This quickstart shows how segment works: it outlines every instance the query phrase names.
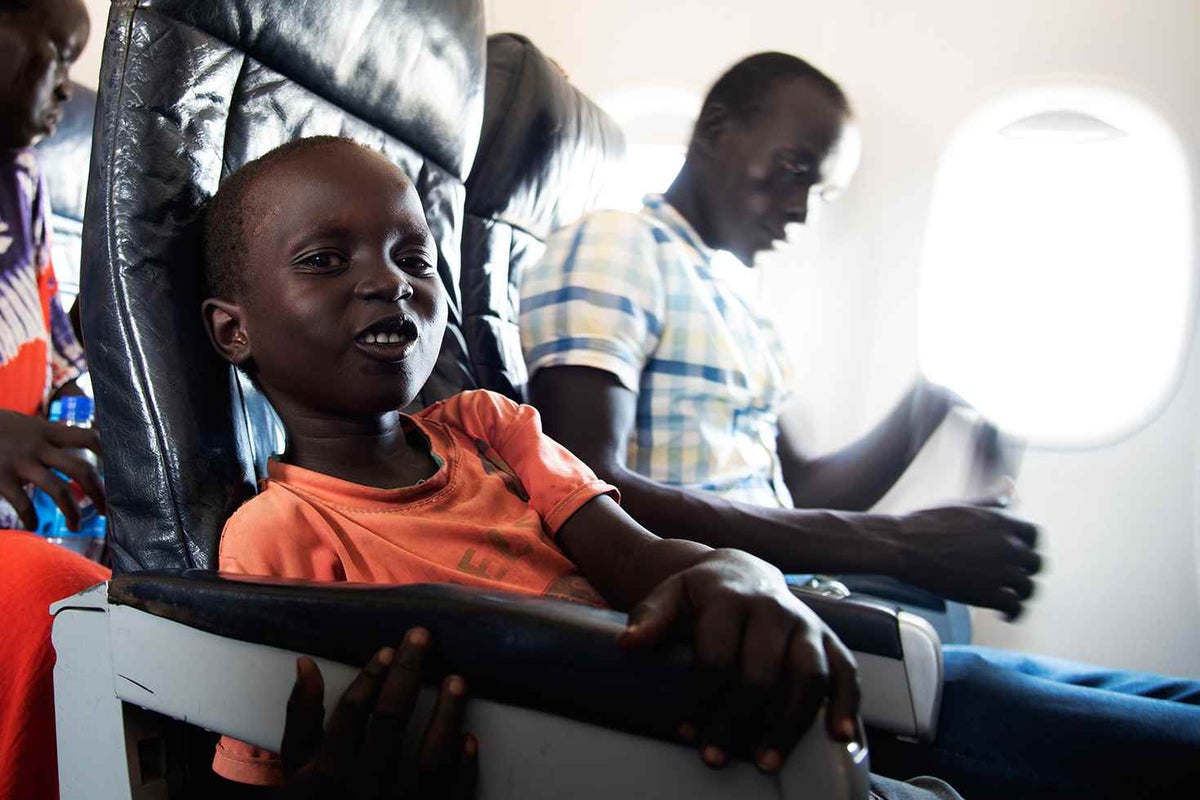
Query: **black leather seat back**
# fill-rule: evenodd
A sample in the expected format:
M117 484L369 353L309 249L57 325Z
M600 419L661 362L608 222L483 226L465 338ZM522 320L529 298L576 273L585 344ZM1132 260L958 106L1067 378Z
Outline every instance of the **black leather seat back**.
M321 134L348 135L382 152L407 172L418 189L439 248L438 268L450 299L450 324L438 367L420 399L426 403L475 385L461 334L459 260L465 177L471 168L483 115L484 21L480 0L410 0L382 4L374 0L118 0L112 6L105 45L84 232L83 319L99 412L116 570L213 566L220 528L233 509L250 495L280 437L264 400L213 353L203 331L199 311L198 212L226 176L246 162L291 139Z
M562 70L524 37L514 34L495 34L487 42L487 83L483 128L476 164L467 182L467 213L463 236L463 296L464 324L475 371L482 386L523 401L527 377L519 340L517 282L521 266L539 259L544 249L544 239L553 230L576 219L595 205L609 170L624 154L624 138L618 126L597 106L570 84Z

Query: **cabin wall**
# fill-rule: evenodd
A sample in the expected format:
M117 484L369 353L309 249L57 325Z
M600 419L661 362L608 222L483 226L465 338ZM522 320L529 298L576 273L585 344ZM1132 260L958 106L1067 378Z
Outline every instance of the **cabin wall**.
M1200 51L1200 2L1116 0L920 0L903 4L850 0L832 4L800 0L658 0L652 3L629 0L489 0L489 30L523 32L561 63L576 84L599 101L630 88L683 90L700 96L723 68L749 52L776 48L802 55L840 80L857 109L863 136L863 163L852 187L836 204L818 209L802 244L770 260L762 283L798 357L800 410L814 449L832 448L867 429L897 399L917 371L918 276L923 239L938 156L953 131L971 112L1003 90L1060 78L1081 78L1124 89L1157 109L1174 127L1194 160L1200 148ZM977 641L1105 664L1200 676L1200 593L1197 552L1197 418L1200 366L1194 345L1187 356L1178 392L1149 426L1113 445L1085 451L1030 451L1024 461L1019 484L1021 512L1043 525L1043 551L1047 559L1037 597L1020 623L1008 626L989 613L977 614ZM1113 203L1142 202L1144 198L1113 196ZM1200 186L1193 160L1193 187Z
M91 25L88 40L79 58L71 69L71 79L93 89L97 89L105 32L110 4L109 0L82 0L89 15Z

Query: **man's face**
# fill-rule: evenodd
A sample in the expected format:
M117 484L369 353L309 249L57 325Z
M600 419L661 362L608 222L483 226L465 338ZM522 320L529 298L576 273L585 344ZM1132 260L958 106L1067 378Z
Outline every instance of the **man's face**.
M727 117L712 135L704 175L705 206L715 245L732 253L746 265L752 265L755 253L771 248L776 241L786 241L786 225L805 222L811 197L835 191L848 181L857 160L857 136L852 124L833 101L807 81L793 80L778 84L769 91L760 109L743 120Z
M44 0L29 11L11 14L0 14L0 149L12 150L26 147L53 133L62 117L62 106L70 97L69 69L82 50L89 34L89 21L82 0Z
M441 345L447 314L445 295L436 270L436 247L416 191L405 175L383 157L346 142L303 151L270 167L252 183L245 198L244 281L239 300L250 368L286 421L289 412L358 418L394 411L410 403L432 372Z

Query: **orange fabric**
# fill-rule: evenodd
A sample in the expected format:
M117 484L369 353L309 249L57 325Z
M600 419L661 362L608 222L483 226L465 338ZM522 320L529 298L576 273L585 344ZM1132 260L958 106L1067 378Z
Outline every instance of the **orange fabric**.
M47 365L51 363L49 348L52 314L52 303L57 291L57 283L51 262L47 258L45 263L37 272L37 292L44 329L44 335L29 340L22 345L15 356L0 364L0 409L12 410L28 415L35 415L41 412L53 377ZM74 372L67 379L75 376Z
M108 569L25 531L0 530L0 603L4 616L4 631L0 638L0 800L50 799L58 796L58 783L53 692L53 669L55 658L50 639L52 619L48 612L50 604L110 577Z
M441 466L431 478L415 486L387 489L366 487L272 460L263 491L232 515L222 532L219 560L220 570L255 575L388 584L444 582L546 595L603 606L603 600L553 542L558 529L577 510L597 495L617 493L567 450L542 434L537 411L486 391L466 392L430 407L409 419L427 439ZM235 781L259 784L277 784L281 776L276 756L226 737L217 748L213 770Z
M11 410L30 416L39 415L46 393L48 353L46 340L32 340L22 345L16 356L0 365L0 409Z

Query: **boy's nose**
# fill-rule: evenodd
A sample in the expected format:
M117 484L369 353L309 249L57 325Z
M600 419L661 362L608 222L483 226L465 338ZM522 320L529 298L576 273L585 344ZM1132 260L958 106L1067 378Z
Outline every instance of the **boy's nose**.
M389 263L382 262L357 284L357 295L363 299L377 299L389 302L395 302L410 297L413 293L413 287L406 274L399 268Z

